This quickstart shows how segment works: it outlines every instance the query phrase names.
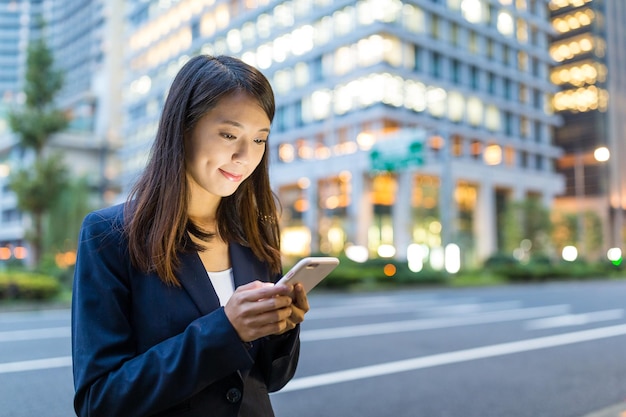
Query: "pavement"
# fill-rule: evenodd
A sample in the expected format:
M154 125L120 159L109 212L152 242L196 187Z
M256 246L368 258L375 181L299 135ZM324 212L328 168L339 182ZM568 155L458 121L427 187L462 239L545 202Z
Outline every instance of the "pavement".
M609 407L593 412L582 417L626 417L626 399L625 401Z
M70 308L70 303L67 301L59 301L55 302L0 302L0 313L5 312L12 312L55 309L65 309ZM593 412L580 417L626 417L626 398L624 401L614 405Z

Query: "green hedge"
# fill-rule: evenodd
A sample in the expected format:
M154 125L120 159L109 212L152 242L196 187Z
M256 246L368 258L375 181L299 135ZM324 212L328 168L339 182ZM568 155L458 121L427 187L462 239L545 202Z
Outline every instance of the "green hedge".
M565 279L589 279L614 276L623 276L626 271L625 265L616 266L608 261L589 262L581 261L567 262L569 261L552 261L545 257L537 257L524 264L512 258L500 255L495 255L486 261L484 265L485 270L499 275L511 282L534 282L549 281Z
M44 300L52 298L60 292L61 286L59 282L54 278L47 275L32 273L21 271L5 271L0 273L0 300L14 299L33 300Z

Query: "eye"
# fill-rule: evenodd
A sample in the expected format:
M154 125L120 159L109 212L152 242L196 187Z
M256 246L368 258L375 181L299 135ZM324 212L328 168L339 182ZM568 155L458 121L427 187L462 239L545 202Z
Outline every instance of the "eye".
M235 140L236 138L237 137L233 135L228 133L221 133L220 135L224 138L228 140Z
M257 138L258 139L254 139L254 143L261 145L265 144L267 143L267 139Z

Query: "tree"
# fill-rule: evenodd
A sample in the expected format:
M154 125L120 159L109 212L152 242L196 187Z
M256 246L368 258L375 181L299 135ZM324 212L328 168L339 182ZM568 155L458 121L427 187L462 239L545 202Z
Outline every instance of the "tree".
M508 253L520 247L522 240L529 240L532 255L545 255L551 251L550 238L552 231L552 224L550 218L549 210L543 206L538 198L529 197L521 201L510 201L506 203L504 215L502 219L503 223L504 248Z
M55 69L53 55L42 37L31 42L28 48L24 90L25 98L24 105L8 114L9 125L18 138L18 146L26 152L30 150L34 153L34 162L13 171L9 179L9 185L16 195L19 210L30 215L32 219L32 229L25 236L31 247L31 254L34 266L38 266L42 256L44 237L44 216L55 204L60 192L67 182L67 171L59 155L51 154L46 155L44 151L52 136L65 129L69 121L65 114L55 107L54 98L63 86L63 77L61 72Z

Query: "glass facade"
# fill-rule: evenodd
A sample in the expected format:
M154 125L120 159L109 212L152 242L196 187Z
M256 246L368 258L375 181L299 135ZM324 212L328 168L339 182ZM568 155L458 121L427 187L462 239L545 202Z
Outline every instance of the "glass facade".
M408 245L424 245L434 250L448 243L459 243L468 259L482 259L498 249L495 190L508 189L513 199L539 193L548 205L562 189L563 183L553 170L559 151L551 142L551 133L560 120L552 112L552 95L558 91L550 82L549 12L544 1L482 0L361 0L350 3L325 0L258 1L248 0L201 0L155 1L128 1L129 46L124 107L128 116L123 128L124 147L120 152L123 184L128 186L145 163L168 85L180 66L194 53L235 55L264 71L276 91L277 109L270 141L272 182L285 208L282 219L283 247L294 257L313 252L339 253L349 246L364 246L372 256L406 256ZM423 147L423 160L401 157L401 164L390 161L388 170L373 169L373 153L404 146Z
M563 119L563 124L555 129L555 143L564 149L564 155L558 160L557 169L566 178L566 186L563 194L557 197L557 207L564 212L577 213L580 217L584 211L602 220L604 226L601 238L602 244L598 249L604 252L611 246L624 247L623 213L624 209L624 169L620 167L625 149L623 134L625 112L621 103L625 94L623 69L626 59L624 51L626 40L622 27L626 14L626 8L623 2L612 0L552 0L549 4L551 24L555 34L551 40L549 52L555 63L550 72L550 81L560 88L553 98L553 107ZM607 151L608 158L598 158L595 154L600 148Z

